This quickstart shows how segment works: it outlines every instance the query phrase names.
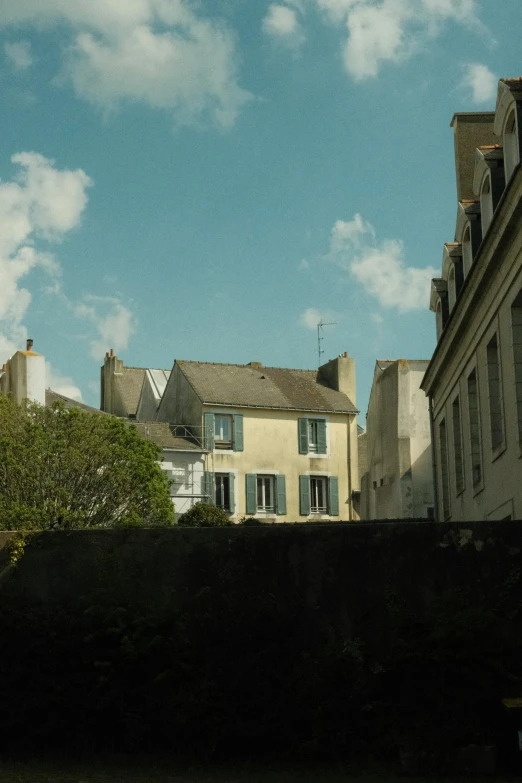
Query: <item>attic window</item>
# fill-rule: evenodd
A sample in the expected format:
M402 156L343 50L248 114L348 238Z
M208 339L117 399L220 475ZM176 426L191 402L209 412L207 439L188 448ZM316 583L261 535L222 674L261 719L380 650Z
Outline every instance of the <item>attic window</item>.
M517 127L515 114L512 110L506 123L503 140L505 173L506 185L510 179L513 172L520 160L519 145L517 135Z
M493 207L490 176L488 175L484 181L480 197L481 214L482 234L483 238L485 236L491 222L493 215Z

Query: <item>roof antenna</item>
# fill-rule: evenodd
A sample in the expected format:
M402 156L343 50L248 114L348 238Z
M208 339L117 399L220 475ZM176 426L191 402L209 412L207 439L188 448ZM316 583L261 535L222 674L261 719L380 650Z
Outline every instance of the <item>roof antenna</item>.
M318 366L321 367L321 356L325 351L321 348L321 344L324 338L321 335L321 331L324 326L335 325L338 323L336 322L323 322L322 317L317 325L317 330L318 352Z

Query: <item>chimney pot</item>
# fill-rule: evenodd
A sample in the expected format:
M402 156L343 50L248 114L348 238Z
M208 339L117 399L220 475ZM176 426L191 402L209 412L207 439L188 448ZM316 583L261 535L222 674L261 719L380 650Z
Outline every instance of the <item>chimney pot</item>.
M114 350L112 347L110 350L110 357L114 357Z
M343 358L348 358L348 352L345 351L343 355L345 357Z
M7 371L7 365L4 363L2 366L2 371L5 372Z
M109 358L109 354L108 350L105 354L105 358L107 359Z
M31 339L27 339L26 344L26 349L27 351L31 351L33 346L33 340Z

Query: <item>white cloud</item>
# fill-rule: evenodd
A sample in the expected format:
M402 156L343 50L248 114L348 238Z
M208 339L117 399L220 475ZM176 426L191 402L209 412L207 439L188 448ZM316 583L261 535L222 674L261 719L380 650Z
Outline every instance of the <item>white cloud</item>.
M4 52L6 57L14 68L18 70L27 70L33 63L33 59L31 51L31 46L30 42L24 41L4 43Z
M74 400L82 401L82 396L81 391L70 376L64 376L53 368L49 362L46 362L46 387L49 388L58 393L68 397Z
M37 249L34 244L37 239L55 243L61 242L66 234L78 226L87 201L86 189L93 183L82 170L71 171L55 169L54 162L34 152L24 152L12 156L11 162L19 167L17 175L11 182L0 181L0 350L6 358L23 345L27 336L23 321L31 300L31 293L20 283L33 270L42 269L54 279L60 272L59 264L49 252Z
M233 124L241 108L252 96L238 85L234 35L224 24L203 17L195 11L199 4L185 0L47 0L2 0L1 24L33 24L42 28L66 24L72 32L64 49L62 80L72 84L78 96L108 111L117 108L122 101L139 102L171 112L178 124L197 123L209 116L219 127L226 128Z
M280 42L294 47L299 45L304 42L305 38L303 29L298 19L296 10L286 5L271 4L263 21L263 31Z
M407 266L404 257L404 247L401 241L393 239L377 240L375 230L371 224L363 220L360 214L356 214L351 221L337 221L332 228L329 253L326 258L333 261L351 273L370 295L376 298L383 308L395 308L402 313L428 307L430 284L431 279L437 276L438 270L434 267L417 268Z
M127 348L130 336L135 332L134 316L128 307L124 306L118 298L112 297L101 297L89 295L84 297L84 301L75 307L74 311L77 317L85 320L93 325L97 334L96 338L89 338L89 351L92 358L97 360L102 359L106 351L113 347L118 352Z
M311 330L316 330L320 321L331 322L333 317L332 314L326 311L320 311L315 308L307 308L299 317L299 321L301 325Z
M349 32L344 45L343 58L346 70L356 81L376 77L383 65L390 62L397 63L409 58L423 47L428 39L439 34L445 22L456 22L478 29L476 0L309 0L335 24L343 27Z
M479 104L490 103L495 101L498 85L498 78L491 72L487 66L480 64L467 64L464 68L464 76L460 85L469 92L474 103Z

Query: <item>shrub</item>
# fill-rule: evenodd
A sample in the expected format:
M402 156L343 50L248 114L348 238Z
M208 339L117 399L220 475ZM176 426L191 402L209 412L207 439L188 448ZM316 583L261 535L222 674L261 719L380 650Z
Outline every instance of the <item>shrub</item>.
M222 509L208 503L198 502L190 509L179 517L178 524L182 526L199 527L230 526L233 523Z

